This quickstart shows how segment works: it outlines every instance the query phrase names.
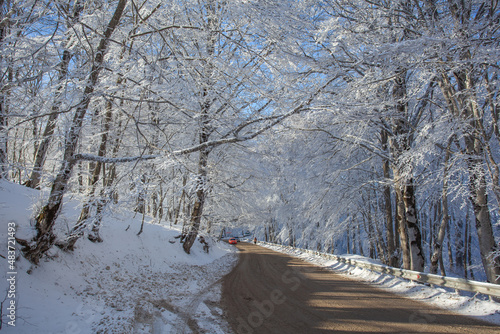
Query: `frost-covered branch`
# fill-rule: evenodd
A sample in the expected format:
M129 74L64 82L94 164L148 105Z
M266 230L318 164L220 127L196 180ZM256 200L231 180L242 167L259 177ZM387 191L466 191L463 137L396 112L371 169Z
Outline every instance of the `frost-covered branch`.
M131 162L141 160L150 160L155 159L161 157L161 155L146 155L126 157L121 157L115 158L105 157L89 154L77 154L73 156L73 160L82 161L90 161L104 163L118 163Z
M298 128L294 127L293 129L302 131L317 132L322 132L328 135L333 140L345 142L350 144L359 146L380 157L387 160L392 161L391 157L385 153L380 153L380 149L369 142L361 138L350 135L345 135L342 138L333 134L333 133L327 130L319 128Z
M135 34L130 37L133 38L144 36L150 34L157 33L172 29L183 29L198 30L202 30L202 28L193 26L177 25L172 25L158 29L153 30Z

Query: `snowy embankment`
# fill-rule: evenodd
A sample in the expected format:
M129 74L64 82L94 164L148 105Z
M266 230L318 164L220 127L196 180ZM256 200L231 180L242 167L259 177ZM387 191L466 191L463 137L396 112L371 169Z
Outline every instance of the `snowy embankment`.
M500 325L500 303L490 301L486 296L469 296L461 295L443 288L437 287L432 287L407 280L389 275L375 272L336 261L327 259L318 255L307 253L299 249L291 250L288 248L277 245L266 244L262 243L261 245L276 251L288 254L302 259L308 262L322 267L340 274L348 276L352 279L368 283L393 293L399 294L412 299L431 304L438 307L446 309L452 312L488 321ZM375 262L381 264L378 261L357 255L342 255L342 257L351 258L357 261Z
M34 206L41 199L39 192L0 180L0 264L0 301L2 305L2 333L190 333L194 332L227 333L228 327L222 316L223 312L219 305L221 278L232 269L238 259L233 247L225 244L211 242L210 254L204 253L200 243L196 241L190 256L184 253L181 246L175 237L179 232L160 225L146 224L141 235L137 236L142 218L124 214L108 215L101 230L104 243L93 243L83 238L76 243L77 249L72 253L65 253L54 247L47 258L35 269L19 254L19 246L16 250L15 269L11 268L8 259L8 223L16 223L16 237L26 238L34 232L29 222ZM58 224L66 229L71 227L79 213L80 203L73 199L66 203Z

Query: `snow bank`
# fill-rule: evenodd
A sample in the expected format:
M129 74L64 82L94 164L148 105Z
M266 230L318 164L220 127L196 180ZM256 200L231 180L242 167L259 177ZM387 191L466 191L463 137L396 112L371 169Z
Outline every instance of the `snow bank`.
M23 258L19 256L19 247L16 247L15 268L9 268L8 253L9 223L15 223L17 227L16 236L25 238L33 232L29 220L32 215L32 207L41 198L39 192L0 180L0 219L3 223L0 228L0 301L2 301L2 333L145 333L196 332L203 330L212 333L227 333L227 325L222 318L222 310L218 305L220 290L220 279L233 268L238 258L233 248L225 244L212 242L209 255L204 252L200 243L196 242L190 255L186 254L175 237L180 232L163 226L146 223L143 234L136 236L142 220L125 214L116 214L105 219L101 232L104 243L93 243L85 239L78 240L76 252L66 253L54 248L39 267L34 268ZM70 228L76 219L80 202L73 200L67 202L58 224L64 228ZM8 310L10 303L14 303L16 311ZM14 291L8 296L9 289ZM30 268L32 273L26 274Z
M285 247L263 243L262 246L303 259L308 262L325 268L353 279L369 283L387 291L405 296L405 297L428 303L441 308L447 309L452 312L488 321L500 325L500 303L495 302L490 300L484 296L470 296L460 295L444 288L428 286L389 275L378 273L365 269L332 260L327 259L320 256L304 252L299 249L291 250ZM358 255L347 254L341 256L355 260L371 263L381 264L380 261Z

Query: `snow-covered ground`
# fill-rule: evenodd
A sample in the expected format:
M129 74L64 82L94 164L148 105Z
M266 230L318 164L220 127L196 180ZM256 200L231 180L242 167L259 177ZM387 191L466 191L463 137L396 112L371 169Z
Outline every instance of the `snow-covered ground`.
M26 238L33 232L29 222L33 209L43 196L39 192L4 181L0 181L0 276L0 301L2 305L2 333L81 333L190 333L195 332L218 333L229 333L228 327L222 316L223 312L219 305L220 289L220 279L233 268L238 258L233 247L226 244L210 241L211 247L209 254L204 253L200 243L196 242L190 255L185 254L178 240L174 238L180 232L161 225L146 224L141 235L137 237L142 217L133 218L133 214L108 214L101 231L104 243L93 243L83 238L76 243L77 249L72 253L66 253L54 248L38 267L34 268L19 254L19 247L16 248L15 268L10 268L8 253L8 227L15 223L17 237ZM68 199L58 223L63 230L71 227L78 215L81 203L75 199Z
M308 262L347 276L353 279L369 283L382 289L395 293L403 295L406 297L447 309L453 312L480 319L500 325L500 303L495 302L490 300L484 296L464 296L439 287L434 288L421 284L385 274L377 273L370 270L352 266L344 263L327 259L323 257L305 252L298 249L292 250L288 248L277 245L266 244L262 243L261 245L268 248L300 258ZM363 261L372 262L376 260L356 255L342 255L343 257L355 259L357 261Z

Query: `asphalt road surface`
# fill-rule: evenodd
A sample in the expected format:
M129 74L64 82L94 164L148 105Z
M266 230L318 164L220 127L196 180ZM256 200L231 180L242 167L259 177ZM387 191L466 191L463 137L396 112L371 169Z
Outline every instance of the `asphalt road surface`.
M461 316L386 292L369 285L354 281L287 255L247 243L239 243L240 259L233 271L224 278L222 300L229 323L236 334L257 334L277 333L281 334L344 333L492 333L500 334L500 326L487 323Z

